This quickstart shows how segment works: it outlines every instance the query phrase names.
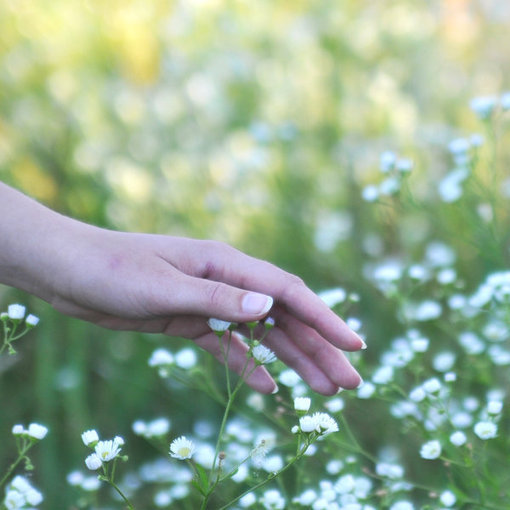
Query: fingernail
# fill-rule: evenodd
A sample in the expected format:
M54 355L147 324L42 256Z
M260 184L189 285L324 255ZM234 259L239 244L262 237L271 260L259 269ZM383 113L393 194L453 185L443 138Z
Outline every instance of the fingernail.
M340 387L337 392L336 394L339 394L343 392L344 390L344 388Z
M364 382L364 381L360 376L360 381L357 387L355 388L358 389L362 386L363 386Z
M367 345L364 340L360 338L361 344L361 350L363 350L367 349Z
M275 394L278 393L279 389L278 385L275 385L275 387L273 391L272 390L271 394Z
M258 315L264 315L269 311L273 304L273 298L269 296L257 293L246 293L242 300L242 311L246 313Z

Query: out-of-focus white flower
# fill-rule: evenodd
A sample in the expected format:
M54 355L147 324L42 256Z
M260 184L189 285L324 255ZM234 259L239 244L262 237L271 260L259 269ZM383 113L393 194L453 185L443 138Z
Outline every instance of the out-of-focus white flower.
M409 398L414 402L419 402L423 401L426 397L427 395L425 391L422 386L419 386L415 388L409 393Z
M25 315L26 310L25 306L18 304L12 304L8 306L8 317L12 320L22 320Z
M24 507L26 502L24 495L16 490L12 490L8 489L4 500L4 504L7 510L13 510L20 509Z
M379 167L382 173L388 173L395 166L397 159L396 154L392 151L384 151L380 156Z
M481 421L476 423L474 427L474 432L480 439L485 440L495 438L497 435L497 426L495 423L486 421Z
M289 387L293 387L299 384L302 380L300 376L292 369L289 368L284 370L280 374L278 379L280 383L281 383L285 386Z
M450 436L450 441L453 445L457 446L461 446L465 444L467 440L467 436L461 431L454 431Z
M208 319L207 323L212 330L216 333L222 333L227 331L231 325L231 322L226 321L219 319L211 318L209 319Z
M438 393L441 389L442 388L441 383L437 378L433 378L426 380L422 385L422 386L426 393L430 395L434 395Z
M27 432L21 424L17 424L13 426L12 430L12 434L15 435L21 435L27 433Z
M193 348L184 348L178 352L175 356L175 361L178 367L188 370L192 368L196 365L197 361L197 355Z
M282 457L279 455L272 455L268 457L263 461L262 467L266 472L270 473L274 473L280 470L284 465Z
M392 479L401 479L404 475L404 470L402 466L398 464L393 464L382 462L376 465L376 472L378 475L386 477Z
M456 497L454 493L451 491L447 490L443 492L442 492L439 499L444 506L448 507L452 507L456 502Z
M392 504L389 510L414 510L414 507L412 503L408 501L404 500L402 501L398 501Z
M448 148L451 153L456 155L457 154L464 154L469 151L470 147L470 144L468 140L464 138L458 138L453 140L448 144Z
M343 410L345 405L344 400L338 397L335 397L326 402L325 401L325 406L328 410L329 412L333 413L337 413Z
M498 101L497 97L493 96L482 96L471 99L470 104L471 109L480 119L484 120L489 118L493 112L496 106Z
M372 381L376 384L387 384L393 380L394 370L392 366L380 366L374 373L372 377Z
M334 487L335 491L339 494L344 494L349 493L353 491L355 487L355 481L354 477L350 474L346 474L339 477Z
M188 439L184 436L180 436L172 441L170 448L170 456L181 460L190 459L194 453L196 448L194 443Z
M493 415L499 415L501 412L503 407L503 403L500 401L489 401L487 405L487 410L488 414Z
M459 342L460 344L468 354L474 355L479 354L485 349L485 344L475 333L468 331L462 332L459 336Z
M251 458L253 463L257 468L261 467L265 457L269 451L269 447L268 442L264 439L263 439L257 443L257 444L250 453Z
M294 409L297 411L306 412L309 410L311 403L311 399L308 397L296 397L294 400Z
M368 381L362 383L362 385L358 388L357 393L357 397L361 399L369 399L374 393L376 389L375 385Z
M450 370L453 366L456 360L456 357L454 353L450 351L446 351L437 354L432 361L432 365L434 369L440 372L446 372Z
M283 510L286 506L286 502L279 491L275 489L270 489L265 491L261 498L259 499L259 503L261 503L265 509L270 510Z
M317 294L331 309L338 304L343 303L347 297L347 293L343 288L337 287L338 288L328 289Z
M441 454L442 450L440 442L437 440L432 440L423 444L420 450L420 456L425 459L430 460L437 459Z
M500 104L503 111L505 111L510 110L510 92L504 92L500 97Z
M415 308L412 315L415 320L422 321L426 321L436 319L441 315L442 311L441 305L437 302L432 300L427 300L418 304Z
M241 499L240 497L239 503L242 508L247 508L254 505L256 502L256 496L252 493L251 492L244 495Z
M48 428L42 425L35 423L31 423L28 428L27 432L29 436L35 439L41 440L42 439L46 436L48 432Z
M100 441L96 444L95 448L95 452L102 462L107 462L113 459L120 453L121 445L119 441L113 440L109 440L105 441Z
M93 429L81 433L81 437L83 442L85 446L93 445L99 441L99 437L97 431Z
M373 202L377 200L379 197L379 190L377 186L373 185L368 185L362 189L362 197L365 201L369 202Z
M25 324L30 327L34 327L39 323L40 319L36 316L32 314L30 314L26 317L25 322Z
M275 354L269 349L265 346L261 344L255 346L252 350L252 354L254 359L260 364L268 364L273 362L277 359Z
M33 488L31 488L27 491L26 491L24 495L26 500L29 505L34 506L39 505L43 500L43 496L41 492Z
M157 348L152 354L148 362L149 366L153 367L165 365L170 365L174 363L174 358L172 354L167 350L162 348Z
M88 469L91 470L95 470L99 469L102 465L102 462L99 456L95 453L92 454L91 454L85 459L85 463Z

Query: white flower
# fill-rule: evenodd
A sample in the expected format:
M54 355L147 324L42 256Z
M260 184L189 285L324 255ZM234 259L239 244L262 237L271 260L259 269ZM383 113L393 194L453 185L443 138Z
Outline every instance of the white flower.
M414 402L419 402L423 401L426 397L426 393L424 389L420 386L418 386L411 391L409 395L410 400Z
M294 400L294 409L297 411L307 412L309 410L311 403L311 399L307 397L296 397Z
M209 319L208 319L207 323L212 330L216 333L222 333L227 331L231 325L231 322L226 321L219 319L211 318Z
M299 420L299 426L302 432L307 433L311 433L309 432L315 431L319 432L318 425L316 421L312 416L307 415L302 417Z
M442 449L439 440L432 440L423 444L420 450L420 456L425 459L430 460L437 459L441 454Z
M5 498L3 502L7 510L13 510L20 509L24 507L26 502L25 497L21 493L16 490L7 490Z
M120 448L121 444L117 441L116 437L115 440L99 441L95 447L95 452L102 462L107 462L115 458L120 452Z
M434 358L432 364L435 370L442 372L446 372L450 370L453 366L456 360L456 357L454 353L449 351L445 351L437 354Z
M28 431L28 435L33 438L36 439L40 440L44 438L47 434L48 432L48 428L42 425L35 423L33 423L29 425Z
M8 317L13 320L21 320L25 316L25 312L26 310L25 306L18 304L12 304L8 306Z
M319 432L320 431L322 436L328 435L339 430L338 425L334 419L328 414L323 412L317 412L312 415L312 417L318 425Z
M422 385L422 386L426 393L431 394L438 394L441 389L441 385L440 381L436 378L432 378L425 381Z
M166 365L170 365L174 363L174 358L172 354L168 350L161 348L154 350L148 362L149 366L153 367L158 366Z
M414 506L408 501L403 500L405 501L399 501L392 504L389 510L414 510Z
M454 431L450 436L450 441L453 445L457 446L461 446L465 444L467 440L467 438L465 434L461 431Z
M71 472L66 476L66 480L69 485L74 486L80 486L83 481L85 477L84 476L82 472L76 470Z
M377 186L373 185L367 185L362 191L362 197L365 201L369 202L373 202L379 198L379 190Z
M475 434L481 439L484 440L495 438L497 434L497 425L491 422L482 421L475 424L474 429Z
M181 368L186 369L191 369L196 365L197 361L197 357L196 353L193 349L189 348L184 348L176 354L175 360L177 365Z
M452 491L447 490L443 492L442 492L439 499L444 506L448 507L452 507L456 502L456 497Z
M376 384L386 384L392 381L394 373L394 370L392 366L380 366L375 372L372 377L372 381Z
M85 463L88 469L91 470L95 470L99 469L102 465L102 462L99 456L95 453L92 454L91 454L85 459Z
M361 386L358 388L357 393L358 398L363 399L369 399L374 393L376 388L375 385L370 382L366 381L368 382L363 382Z
M283 510L286 505L285 499L281 495L279 491L275 489L270 489L265 491L262 497L260 498L259 502L263 505L265 509L270 510Z
M118 447L122 446L125 444L125 440L120 436L115 436L114 440L113 438L114 448L115 446Z
M256 496L252 493L251 492L246 494L241 498L240 497L239 503L242 508L247 508L254 505L256 502Z
M37 490L33 488L30 488L24 495L27 502L29 504L33 506L39 505L43 500L43 496L42 493Z
M195 451L195 446L193 442L184 436L180 436L172 441L170 448L170 453L171 457L176 458L181 460L190 459Z
M21 424L17 424L13 426L12 430L12 434L15 435L21 435L27 433L27 432Z
M345 405L344 401L340 398L339 397L335 397L325 403L325 407L332 413L337 413L343 410Z
M382 173L386 173L390 171L394 166L396 164L397 158L396 154L392 151L387 151L381 152L379 166Z
M489 401L487 405L487 410L488 414L495 415L499 415L501 412L503 407L503 403L500 401Z
M441 305L437 302L432 300L426 300L419 304L415 309L413 315L414 319L420 321L425 321L432 320L437 318L441 315L442 311Z
M32 314L29 314L26 319L25 321L26 325L33 327L34 327L39 323L40 319L36 316Z
M259 344L253 348L252 353L253 358L260 364L268 364L273 362L277 359L275 354L269 349L263 345Z
M470 102L470 107L477 116L481 119L486 119L490 117L495 108L497 104L497 98L493 96L482 96L473 98Z
M338 304L344 302L347 297L346 291L342 288L333 288L320 292L318 295L326 304L328 307L332 308Z
M83 442L85 446L88 446L99 441L99 437L97 431L93 429L81 433L81 437Z
M293 370L289 368L284 370L280 374L278 378L279 382L288 387L293 387L297 385L302 381L301 377Z
M381 462L376 465L376 473L381 476L384 476L391 479L401 479L404 475L404 470L402 466L398 464L393 464Z

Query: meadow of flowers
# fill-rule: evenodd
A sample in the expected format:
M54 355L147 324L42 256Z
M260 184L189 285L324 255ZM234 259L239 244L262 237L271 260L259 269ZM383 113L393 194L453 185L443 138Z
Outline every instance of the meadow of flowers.
M0 339L0 509L251 509L414 510L510 508L509 475L510 249L510 150L510 60L507 55L509 9L501 2L486 0L412 3L402 0L387 2L227 2L204 0L109 3L56 0L49 5L9 1L0 6L5 25L0 53L0 178L64 213L107 227L220 239L300 275L366 342L369 348L349 356L364 378L363 386L328 398L315 394L264 346L263 337L277 323L249 324L246 376L255 364L265 364L279 383L278 393L259 396L205 353L184 340L105 330L59 315L47 305L17 291L0 287L2 335ZM210 318L226 356L233 325Z

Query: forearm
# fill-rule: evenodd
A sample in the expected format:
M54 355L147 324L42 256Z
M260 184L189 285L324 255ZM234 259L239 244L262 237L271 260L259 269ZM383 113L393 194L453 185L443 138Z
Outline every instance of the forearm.
M0 282L29 292L51 302L53 297L54 289L53 283L59 272L59 266L64 249L63 245L63 238L70 229L73 221L51 210L19 192L0 182Z

